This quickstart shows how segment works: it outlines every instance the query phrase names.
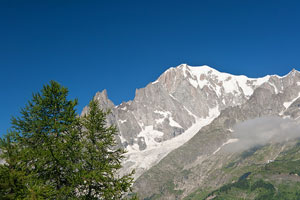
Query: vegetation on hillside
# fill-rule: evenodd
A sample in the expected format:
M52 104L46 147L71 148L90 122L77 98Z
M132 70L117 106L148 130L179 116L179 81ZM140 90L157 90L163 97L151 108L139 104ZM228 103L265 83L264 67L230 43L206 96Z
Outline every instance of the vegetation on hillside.
M277 158L277 159L263 165L252 166L252 171L246 172L237 179L230 183L228 183L211 192L207 192L196 191L184 199L188 200L211 199L217 200L244 199L263 200L267 199L282 200L291 200L300 199L300 145L299 143L286 151L282 152Z

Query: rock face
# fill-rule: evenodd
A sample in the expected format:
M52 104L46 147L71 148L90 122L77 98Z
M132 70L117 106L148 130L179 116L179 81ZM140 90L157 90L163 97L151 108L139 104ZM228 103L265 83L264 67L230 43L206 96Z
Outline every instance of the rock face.
M169 69L165 72L155 81L149 84L144 88L136 90L136 94L134 100L115 106L108 98L106 90L101 92L97 92L94 98L100 103L101 108L106 109L111 109L112 113L108 118L108 123L117 125L119 132L118 142L121 145L128 150L126 163L124 163L124 173L134 168L136 169L136 178L152 166L156 164L170 152L179 147L189 140L204 126L208 125L219 115L221 111L227 108L245 104L248 101L258 101L263 103L262 107L283 110L284 105L273 105L270 100L263 96L259 99L251 100L256 93L262 93L266 90L277 97L282 98L286 105L298 95L298 85L299 73L294 70L284 77L280 77L276 75L255 79L244 76L236 76L229 74L220 72L207 66L193 67L183 64L177 67ZM259 108L254 108L249 110L249 115L256 115ZM82 112L83 115L88 111L87 107ZM285 91L285 95L281 97L282 91ZM264 112L269 112L268 109Z
M242 172L243 167L249 167L249 163L258 165L262 165L276 158L280 152L285 151L286 145L271 144L268 151L262 153L258 160L246 160L242 157L237 157L241 152L224 151L229 144L234 143L239 143L234 134L234 127L242 122L253 119L260 119L265 116L279 116L285 118L290 118L299 122L300 111L299 107L300 97L300 73L294 69L287 75L282 77L276 76L268 76L267 80L255 87L249 96L245 96L237 105L228 107L221 110L219 115L210 123L204 127L191 139L187 142L171 152L166 156L157 164L138 178L135 184L136 189L142 198L165 199L181 199L197 189L207 190L218 187L223 184L232 181L232 177ZM232 171L228 171L231 165L236 166ZM244 157L249 156L244 153Z

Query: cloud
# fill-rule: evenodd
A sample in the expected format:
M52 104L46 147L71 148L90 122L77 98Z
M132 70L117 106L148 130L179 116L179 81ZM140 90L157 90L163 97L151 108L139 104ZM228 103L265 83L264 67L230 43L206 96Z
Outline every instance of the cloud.
M269 117L265 117L257 118L250 120L237 124L234 128L233 137L238 139L238 141L226 146L226 150L233 152L246 150L253 147L263 145L272 142L278 143L298 138L300 137L300 125L296 123L296 121L289 119L285 119L274 116Z

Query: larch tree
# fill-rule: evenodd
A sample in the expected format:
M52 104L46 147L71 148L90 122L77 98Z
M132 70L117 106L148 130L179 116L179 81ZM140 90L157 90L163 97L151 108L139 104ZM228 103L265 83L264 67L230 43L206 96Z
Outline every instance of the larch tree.
M132 176L133 172L131 174L122 176L118 175L118 170L122 168L121 162L124 157L124 150L116 147L116 142L115 138L117 134L117 128L113 125L107 127L106 117L111 111L104 111L99 108L97 101L92 100L89 104L89 110L87 114L81 118L83 127L83 136L82 143L83 147L82 160L83 162L80 169L82 173L82 187L83 191L82 193L85 199L103 199L120 199L131 189L131 185L133 180Z
M30 178L27 183L28 193L34 198L59 199L66 199L75 195L73 189L76 184L74 177L76 177L75 171L78 160L77 158L80 151L79 146L80 132L80 121L76 113L75 107L77 104L77 100L72 101L67 100L68 90L55 81L51 81L49 85L45 85L40 93L34 94L32 99L21 111L21 116L17 118L12 119L13 128L17 132L16 141L22 149L22 158L20 162Z
M106 116L108 112L102 111L95 101L91 101L88 115L81 118L76 113L75 107L77 104L77 100L67 100L68 90L55 81L51 81L49 85L45 85L40 93L34 94L32 99L21 111L21 116L12 119L13 131L1 139L0 148L2 151L1 156L6 162L0 165L0 181L9 178L10 182L0 186L0 197L6 197L2 199L6 199L121 199L131 189L132 181L132 174L121 176L118 175L118 171L121 167L121 162L124 151L116 147L115 136L118 130L113 126L106 127Z

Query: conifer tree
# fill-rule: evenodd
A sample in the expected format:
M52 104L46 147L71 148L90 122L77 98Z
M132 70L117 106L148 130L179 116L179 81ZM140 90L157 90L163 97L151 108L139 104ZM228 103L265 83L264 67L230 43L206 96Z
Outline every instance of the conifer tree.
M34 94L32 99L21 111L21 116L12 120L14 131L6 135L0 142L1 156L7 163L0 165L0 199L99 199L122 199L125 194L131 189L132 179L132 174L121 176L118 175L118 171L121 167L121 162L124 151L116 147L115 136L117 132L116 127L112 126L106 126L106 116L109 112L101 110L95 101L90 102L88 115L81 118L77 116L75 108L77 104L77 100L71 101L67 99L68 91L65 87L60 86L57 82L51 81L49 85L45 85L40 93Z
M110 112L101 110L97 102L97 101L92 100L89 105L89 110L88 114L82 117L83 133L82 145L84 146L84 150L82 154L82 159L83 161L81 167L83 181L81 189L83 189L82 195L87 199L105 199L109 200L112 199L121 199L124 194L130 190L133 179L131 174L123 176L116 175L121 167L121 162L123 158L124 150L120 148L116 148L116 142L115 137L117 133L115 125L107 126L106 117Z
M1 159L5 164L2 163L0 166L0 199L7 200L11 199L26 198L26 189L25 185L26 179L26 174L22 169L19 161L22 155L21 156L20 148L14 140L15 136L15 132L10 132L6 135L0 139L1 153Z
M65 199L74 196L74 171L76 167L77 158L75 154L79 152L80 124L74 108L77 104L77 100L71 101L67 100L68 91L67 88L60 86L56 81L51 81L49 85L45 85L40 93L34 94L32 100L28 102L25 108L21 110L21 116L12 120L13 127L17 132L16 140L18 145L22 147L23 156L21 160L22 166L30 178L30 182L27 183L29 192L36 197L40 194L48 194L48 199Z

